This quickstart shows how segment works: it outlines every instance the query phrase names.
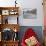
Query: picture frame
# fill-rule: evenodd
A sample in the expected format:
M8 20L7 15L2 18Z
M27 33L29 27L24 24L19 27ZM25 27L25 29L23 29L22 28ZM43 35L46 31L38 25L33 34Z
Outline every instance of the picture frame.
M2 15L9 15L9 10L2 10Z
M34 9L28 8L24 8L23 11L23 18L26 19L36 19L37 17L37 9L35 7Z
M17 18L18 17L13 15L11 16L3 16L3 24L17 24L18 23Z
M8 24L17 24L18 22L17 20L17 16L12 15L14 16L9 16L8 19Z
M18 12L15 10L10 10L9 13L11 15L16 15Z

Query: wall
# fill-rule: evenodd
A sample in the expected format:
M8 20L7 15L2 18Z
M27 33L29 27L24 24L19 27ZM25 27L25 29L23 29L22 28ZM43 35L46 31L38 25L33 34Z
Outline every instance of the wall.
M20 0L22 1L18 0L17 1L17 2L20 7L20 11L18 12L20 12L19 23L21 26L43 26L43 9L42 11L43 7L42 4L42 0ZM37 8L37 18L35 19L24 19L23 16L23 12L22 12L24 8L29 8L34 9L32 8ZM15 6L15 5L14 1L16 0L12 1L14 0L8 0L10 1L6 0L0 0L0 6L4 7L5 5L5 7L8 6Z
M42 11L43 7L42 4L42 0L28 0L30 1L26 0L25 1L21 2L23 1L17 1L20 2L20 3L22 7L21 9L28 8L32 8L30 9L36 8L37 10L37 18L35 19L25 19L23 18L23 14L21 14L20 18L20 22L21 24L19 25L26 26L43 26L43 9ZM21 12L22 12L22 11L21 10Z
M43 38L42 36L44 35L42 33L43 33L42 27L39 27L39 26L43 26L43 6L42 6L42 0L17 0L18 6L20 6L20 9L19 9L20 11L19 11L19 14L20 16L19 16L19 24L20 24L20 26L36 26L36 27L33 27L37 33L37 34L40 39L40 41L42 42L42 39L41 38ZM22 12L24 8L32 8L33 9L33 8L37 8L37 18L36 19L25 19L23 18L23 12ZM8 0L0 0L0 5L1 7L4 7L4 6L7 7L8 6L9 7L9 6L14 6L15 4L13 0L10 0L8 1ZM22 27L20 27L22 30L23 31L23 28ZM27 28L27 27L24 27L24 28ZM38 26L38 27L37 27ZM39 32L39 33L38 33Z

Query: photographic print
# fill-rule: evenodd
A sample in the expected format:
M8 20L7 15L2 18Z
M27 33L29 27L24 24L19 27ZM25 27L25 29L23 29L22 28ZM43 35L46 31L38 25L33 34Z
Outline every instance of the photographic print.
M23 18L26 19L33 19L37 18L37 9L35 8L36 9L24 8L23 11Z

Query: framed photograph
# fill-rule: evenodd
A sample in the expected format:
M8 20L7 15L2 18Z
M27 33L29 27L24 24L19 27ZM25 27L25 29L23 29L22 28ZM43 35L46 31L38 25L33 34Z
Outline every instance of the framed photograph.
M17 24L18 23L17 18L18 17L13 15L11 16L3 16L3 24Z
M2 15L9 15L9 10L2 10Z
M9 13L11 15L16 15L18 12L15 10L10 10Z
M17 16L9 16L8 19L8 24L17 24Z
M14 12L12 11L10 11L10 15L14 15Z
M37 18L37 9L36 8L34 9L28 8L24 8L23 11L23 18L26 19L33 19Z

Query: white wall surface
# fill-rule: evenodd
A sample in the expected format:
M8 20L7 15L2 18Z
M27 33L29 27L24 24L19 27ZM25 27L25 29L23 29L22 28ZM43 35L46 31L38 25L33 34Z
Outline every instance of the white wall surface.
M0 5L1 7L5 7L14 6L15 5L14 1L16 0L0 0Z
M20 14L19 12L20 15L19 20L19 24L22 26L43 26L43 11L42 0L17 0L17 2L20 7L20 12L19 10ZM36 8L37 10L37 18L35 19L24 19L23 16L23 12L22 12L24 8L32 8L30 9ZM11 6L15 6L15 5L14 1L16 0L0 0L0 6L4 7L5 6L6 7Z
M22 9L27 8L32 8L30 9L36 8L37 10L37 18L35 19L25 19L23 18L23 14L21 14L20 18L20 22L21 24L19 25L26 26L43 26L43 11L42 0L26 0L22 1L17 1L20 2L20 3L22 7Z

